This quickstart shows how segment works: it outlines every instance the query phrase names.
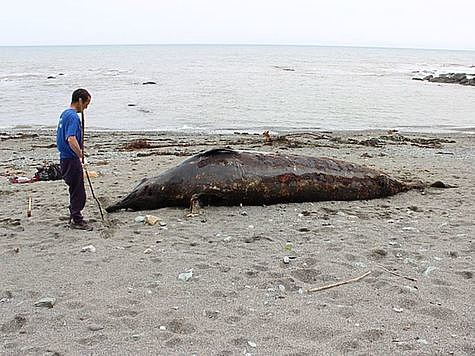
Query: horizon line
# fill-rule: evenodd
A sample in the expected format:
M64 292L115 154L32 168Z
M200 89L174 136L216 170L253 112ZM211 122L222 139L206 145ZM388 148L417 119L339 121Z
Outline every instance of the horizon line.
M296 47L332 47L355 48L380 49L391 49L414 50L434 50L457 51L475 51L475 49L463 48L465 49L457 48L443 48L421 47L409 47L397 46L393 47L384 45L354 45L344 44L340 45L336 44L323 44L291 43L233 43L205 42L203 43L111 43L79 44L12 44L6 45L0 44L0 47L81 47L118 46L200 46L267 46Z

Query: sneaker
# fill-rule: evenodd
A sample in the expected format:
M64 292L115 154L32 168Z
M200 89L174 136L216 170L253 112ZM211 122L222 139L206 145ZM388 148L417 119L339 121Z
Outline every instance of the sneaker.
M93 229L93 227L89 225L86 221L82 220L78 222L71 222L69 226L71 227L69 228L75 229L88 231L92 231Z

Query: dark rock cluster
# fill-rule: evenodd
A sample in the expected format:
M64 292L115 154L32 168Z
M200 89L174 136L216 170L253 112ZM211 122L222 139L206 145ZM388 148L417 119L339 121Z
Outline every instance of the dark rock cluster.
M448 83L475 86L475 74L457 73L448 73L444 74L440 74L439 76L429 75L422 78L413 78L411 79L416 80L427 81L437 83Z

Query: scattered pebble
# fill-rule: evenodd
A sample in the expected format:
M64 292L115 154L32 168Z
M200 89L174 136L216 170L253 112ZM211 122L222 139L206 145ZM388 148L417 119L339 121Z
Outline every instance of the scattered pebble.
M144 223L145 221L145 216L137 216L134 220L135 222L140 223Z
M283 258L283 262L284 264L288 264L290 263L290 259L289 256L284 256Z
M256 348L257 346L257 344L256 343L252 341L248 341L248 345L253 348Z
M162 325L158 328L162 331L165 331L166 330L166 326Z
M178 275L178 279L183 281L185 282L189 280L193 275L193 269L190 269L189 271L183 272Z
M398 313L402 313L403 311L403 309L401 308L394 307L393 310Z
M278 286L279 291L284 292L285 292L286 289L284 285L281 284L279 285Z
M90 245L83 247L81 250L81 252L90 252L94 253L96 252L96 248L92 245Z
M56 299L53 297L44 297L46 298L42 298L36 302L34 304L35 307L40 307L53 308L56 302Z
M144 254L150 254L154 251L150 248L147 248L144 252Z
M91 331L98 331L103 329L105 328L101 325L97 324L91 324L90 326L89 324L87 328Z

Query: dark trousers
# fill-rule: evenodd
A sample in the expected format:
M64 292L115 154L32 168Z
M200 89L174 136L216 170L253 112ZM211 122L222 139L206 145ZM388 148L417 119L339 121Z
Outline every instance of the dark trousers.
M69 187L70 205L69 204L70 217L75 223L82 221L83 217L81 213L85 205L86 199L86 194L84 184L84 180L83 169L80 160L77 158L73 158L69 159L61 159L60 162L62 177Z

